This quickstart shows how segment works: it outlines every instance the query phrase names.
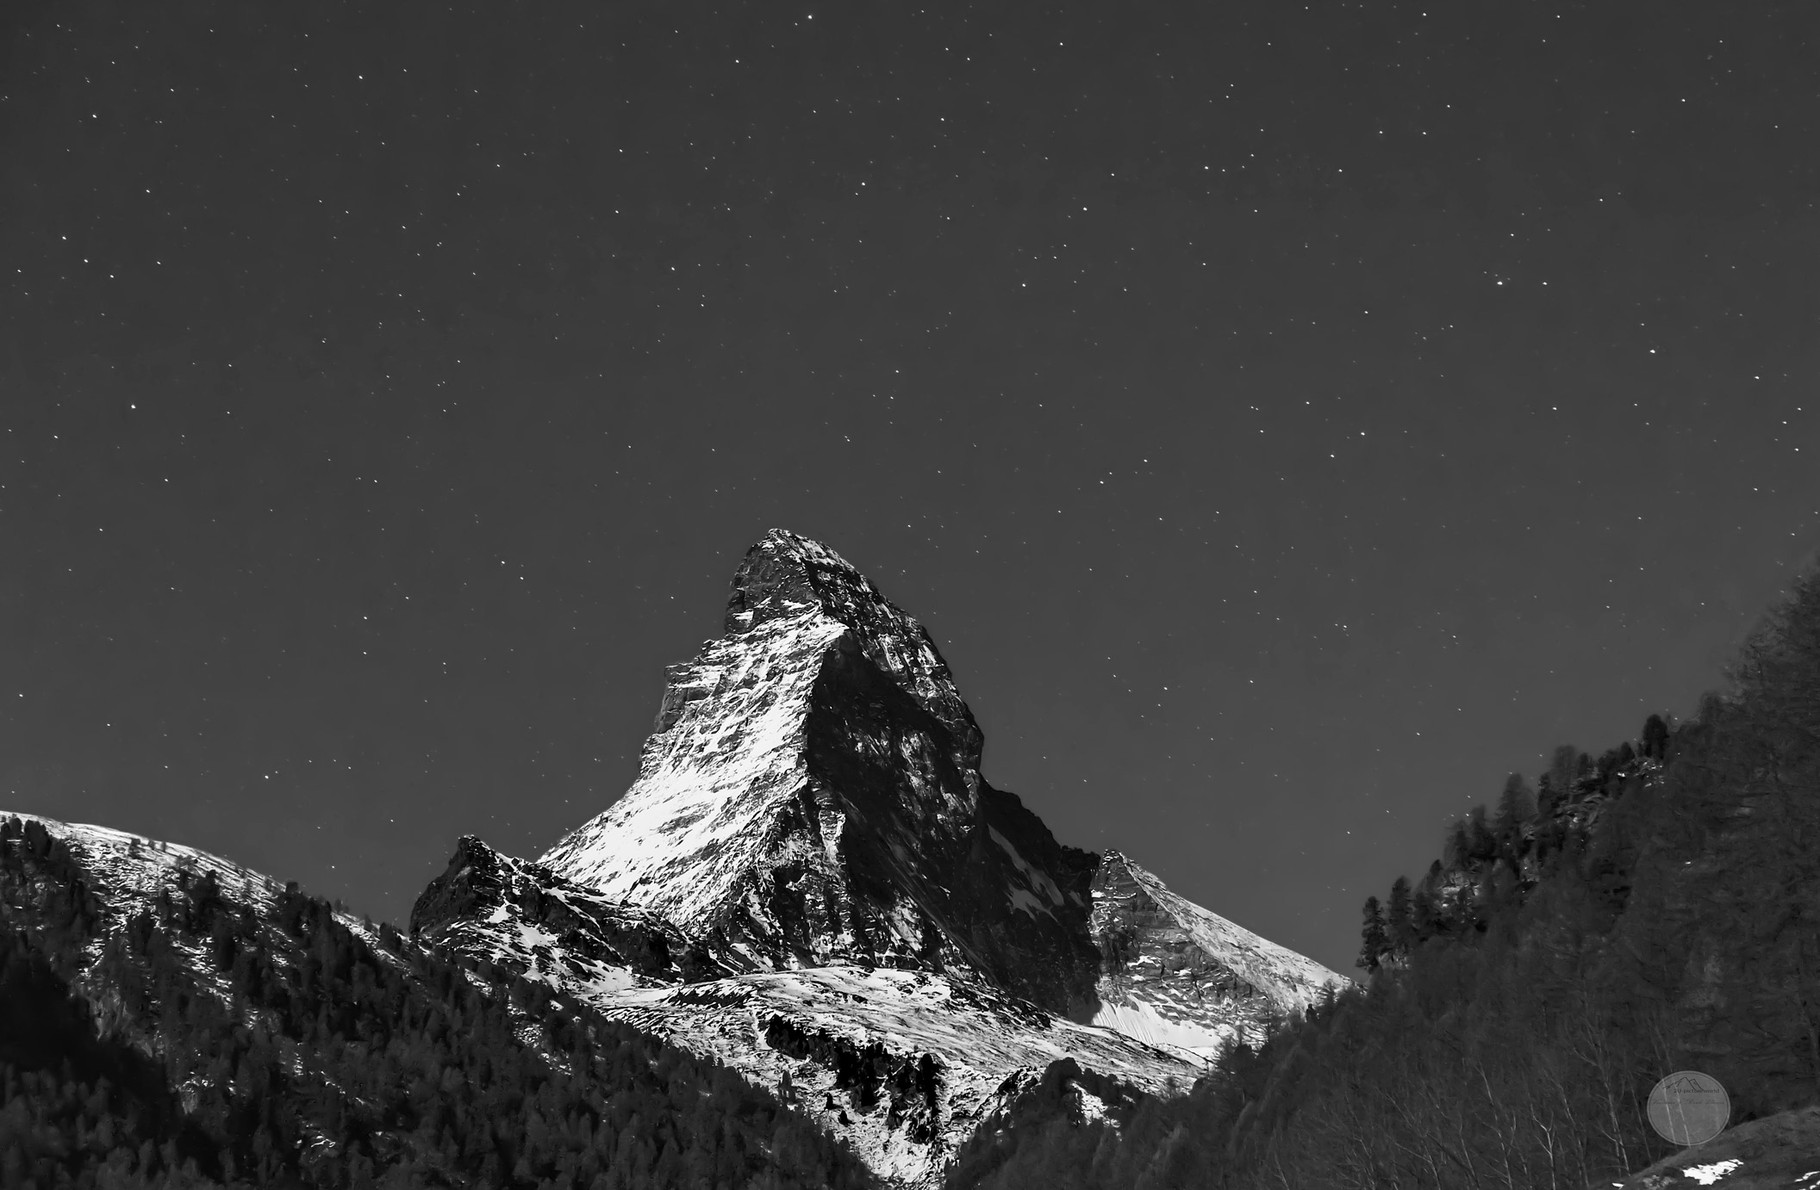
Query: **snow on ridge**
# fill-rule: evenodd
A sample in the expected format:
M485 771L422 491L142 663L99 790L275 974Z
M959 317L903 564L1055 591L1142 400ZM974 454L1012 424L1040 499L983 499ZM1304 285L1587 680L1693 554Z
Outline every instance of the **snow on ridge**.
M225 892L241 890L256 908L270 908L283 886L269 877L211 853L99 825L65 822L40 815L0 810L0 820L11 818L37 822L68 845L86 870L106 880L108 889L150 901L163 888L174 887L175 871L186 870L198 875L213 873Z
M196 878L213 874L226 904L250 908L261 921L269 922L285 886L267 875L208 852L95 824L72 823L24 812L0 811L0 820L15 818L38 823L66 845L101 904L103 919L77 959L76 988L104 1001L112 994L105 985L94 983L96 968L109 940L124 931L131 916L151 909L162 891L179 896L179 875L186 872ZM225 1008L233 1008L237 1000L227 975L214 969L203 941L174 935L167 940L183 957L199 988ZM356 914L332 908L334 920L365 941L381 960L402 966L402 961L379 942L378 931Z
M212 872L225 898L250 907L262 917L270 914L285 886L268 875L207 851L95 824L71 823L31 813L0 810L0 819L13 818L39 822L54 836L63 840L85 871L100 884L99 892L110 893L138 905L149 905L163 889L177 889L177 872L186 871L197 877ZM334 909L336 920L370 943L377 944L377 934L359 914ZM107 907L124 915L133 911L116 899Z
M1331 985L1337 992L1351 985L1351 980L1308 957L1254 933L1169 890L1161 879L1117 852L1107 852L1106 862L1123 862L1135 882L1178 923L1198 947L1282 1005L1300 1010L1320 1001L1324 988Z

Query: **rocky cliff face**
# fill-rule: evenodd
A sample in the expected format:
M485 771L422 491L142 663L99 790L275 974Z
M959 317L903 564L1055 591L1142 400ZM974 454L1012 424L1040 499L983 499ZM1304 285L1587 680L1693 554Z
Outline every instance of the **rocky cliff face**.
M548 983L559 992L729 1065L819 1117L893 1184L933 1185L948 1153L1050 1063L1066 1058L1146 1090L1188 1085L1223 1042L1258 1031L1271 1014L1298 1010L1344 979L1181 898L1120 854L1098 856L1059 844L1036 815L980 775L981 733L928 633L829 548L776 530L751 549L735 575L723 637L705 644L693 662L673 668L635 783L618 802L562 839L535 863L503 857L469 837L413 913L413 932Z

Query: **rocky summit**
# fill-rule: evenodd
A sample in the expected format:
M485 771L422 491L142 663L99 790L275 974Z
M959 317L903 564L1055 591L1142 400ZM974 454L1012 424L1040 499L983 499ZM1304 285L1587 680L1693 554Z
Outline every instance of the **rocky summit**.
M993 788L980 773L982 734L929 634L829 547L777 529L749 550L734 576L723 635L671 671L637 779L620 799L532 862L505 857L470 836L412 914L417 936L511 970L727 1065L816 1115L892 1184L933 1185L948 1153L1058 1058L1151 1090L1188 1083L1223 1043L1256 1032L1274 1015L1300 1010L1346 979L1171 893L1161 880L1115 852L1100 856L1063 845L1014 795Z

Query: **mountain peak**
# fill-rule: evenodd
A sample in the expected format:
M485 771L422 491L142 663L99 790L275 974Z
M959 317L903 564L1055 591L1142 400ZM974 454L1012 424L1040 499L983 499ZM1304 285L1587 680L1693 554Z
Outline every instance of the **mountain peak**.
M848 561L827 546L789 530L774 528L749 549L734 575L724 628L728 635L745 632L769 620L852 601L837 596L858 592L882 602L883 598Z
M563 838L541 860L551 871L610 898L658 913L714 945L732 967L810 966L835 961L973 971L1050 1005L1079 1005L1090 988L1092 956L1086 932L1088 871L1012 796L989 790L979 772L982 735L929 634L832 549L798 534L775 529L746 553L734 578L725 636L705 644L692 663L674 666L633 787L617 802ZM1028 959L1037 954L1067 955L1048 973Z
M726 639L733 640L778 620L817 615L847 628L859 652L918 702L949 731L956 763L969 772L978 771L982 736L932 638L920 623L896 606L851 563L827 545L785 529L773 529L747 551L735 573L725 621Z

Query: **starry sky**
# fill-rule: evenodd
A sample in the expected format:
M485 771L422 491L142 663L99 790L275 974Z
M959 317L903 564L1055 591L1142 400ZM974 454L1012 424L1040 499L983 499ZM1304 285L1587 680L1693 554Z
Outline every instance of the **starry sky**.
M464 832L534 856L629 785L669 664L715 633L743 549L775 525L825 540L931 629L985 731L987 779L1020 794L1067 843L1124 850L1192 899L1349 973L1361 901L1437 855L1444 823L1565 742L1596 753L1636 734L1650 711L1689 715L1749 625L1820 542L1819 54L1809 5L1683 3L994 5L241 3L19 0L0 13L0 804L194 844L399 923Z

